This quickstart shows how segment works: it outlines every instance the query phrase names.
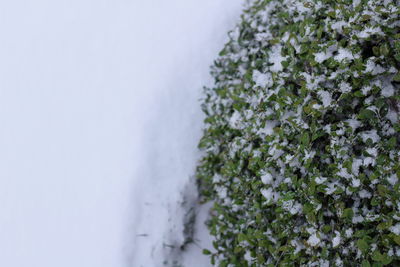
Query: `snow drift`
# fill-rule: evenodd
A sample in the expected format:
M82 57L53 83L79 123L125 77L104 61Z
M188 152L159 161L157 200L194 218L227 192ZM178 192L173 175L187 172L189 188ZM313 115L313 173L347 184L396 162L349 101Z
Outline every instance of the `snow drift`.
M31 1L17 0L0 3L0 154L0 265L13 267L28 266L94 266L158 266L149 251L169 227L167 208L178 211L179 191L191 175L197 155L195 146L200 135L201 117L197 101L202 84L206 81L209 66L236 14L240 8L240 1L159 1L141 1L47 0ZM144 229L149 236L145 244L135 235ZM147 207L144 201L152 202Z

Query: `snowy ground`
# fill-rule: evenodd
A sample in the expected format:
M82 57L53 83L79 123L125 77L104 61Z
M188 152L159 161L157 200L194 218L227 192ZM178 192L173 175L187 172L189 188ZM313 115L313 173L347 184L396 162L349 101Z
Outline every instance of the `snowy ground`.
M202 116L197 102L203 84L209 82L208 67L222 45L227 32L237 19L241 6L241 0L173 0L169 1L87 0L14 0L0 2L0 266L13 267L45 267L160 266L163 256L184 261L189 266L205 266L198 257L199 250L192 245L182 259L169 250L173 245L166 242L182 242L182 194L193 172L198 154L196 146L200 134Z

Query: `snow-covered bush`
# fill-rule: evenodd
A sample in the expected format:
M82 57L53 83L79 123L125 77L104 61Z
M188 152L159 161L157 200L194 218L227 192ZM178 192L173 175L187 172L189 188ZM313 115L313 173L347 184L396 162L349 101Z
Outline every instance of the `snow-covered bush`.
M198 169L198 181L203 198L214 201L211 220L207 223L214 238L215 251L204 251L217 266L380 266L386 265L400 266L400 123L399 119L400 101L400 0L257 0L251 2L243 13L241 22L230 34L230 39L216 61L212 70L216 86L205 90L203 109L206 114L206 128L199 146L206 152Z

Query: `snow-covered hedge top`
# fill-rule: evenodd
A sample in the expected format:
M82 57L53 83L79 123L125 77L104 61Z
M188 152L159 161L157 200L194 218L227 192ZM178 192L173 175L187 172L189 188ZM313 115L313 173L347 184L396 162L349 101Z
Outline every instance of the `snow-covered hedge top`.
M296 0L266 1L257 0L250 3L243 14L241 23L230 33L230 40L216 61L212 71L215 78L215 88L206 89L202 108L207 115L205 132L200 144L206 153L198 169L199 184L204 198L216 201L208 227L215 238L215 251L211 252L212 262L220 266L378 266L386 265L400 266L400 193L399 188L400 166L400 125L399 121L400 99L400 0Z

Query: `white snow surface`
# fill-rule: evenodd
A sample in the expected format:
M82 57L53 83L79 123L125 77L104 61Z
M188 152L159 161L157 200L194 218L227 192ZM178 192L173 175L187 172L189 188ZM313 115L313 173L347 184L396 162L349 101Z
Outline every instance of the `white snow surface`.
M259 86L263 88L268 87L268 88L272 86L273 84L272 76L271 73L262 73L257 70L254 70L253 73L253 79L256 84L256 86Z
M308 238L307 242L309 245L314 247L318 245L321 241L319 237L318 237L316 233L313 234Z
M334 58L336 60L340 62L344 60L353 60L354 58L354 57L351 51L347 49L343 48L339 48L338 53Z
M242 0L173 0L169 1L85 0L14 0L0 2L0 249L0 266L15 267L77 267L162 266L162 256L170 256L163 243L181 240L182 220L182 192L194 170L199 155L196 146L201 135L202 117L198 102L203 84L210 82L209 66L225 41L226 32L233 27L241 9ZM181 260L188 266L208 266L208 259L200 256L201 250L189 245L187 255ZM197 237L207 236L197 221ZM195 200L195 193L191 192L188 199ZM207 213L201 210L203 221Z
M336 247L340 244L341 240L341 237L340 232L336 231L335 232L335 236L332 240L332 247Z
M332 101L332 97L331 93L327 91L321 90L322 91L318 91L317 93L320 97L323 105L325 107L329 107L331 105Z
M269 173L265 173L262 177L261 175L261 179L264 184L271 184L273 181L273 176Z

